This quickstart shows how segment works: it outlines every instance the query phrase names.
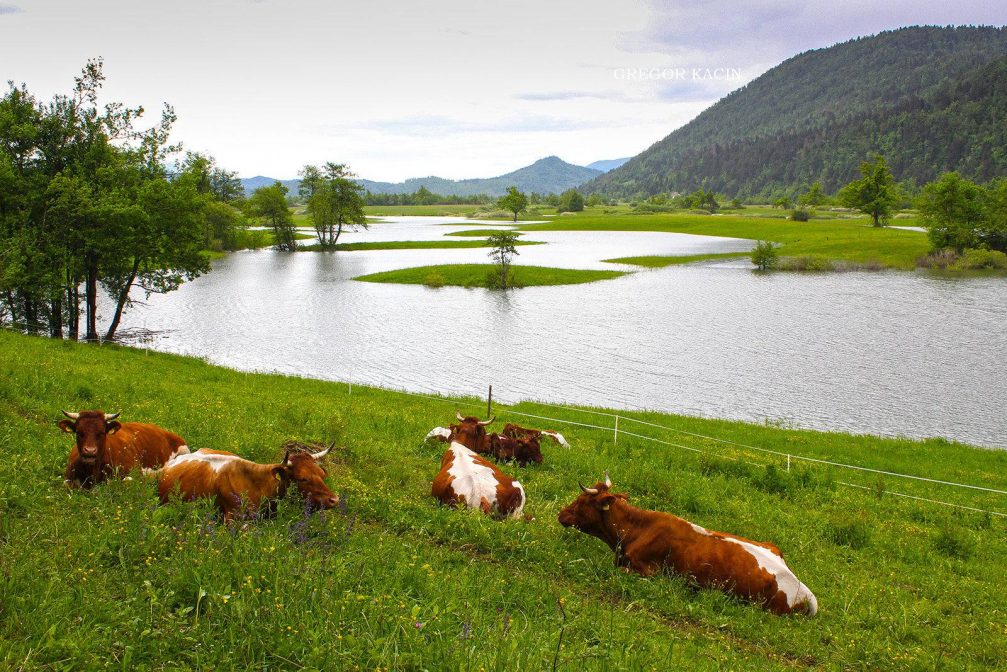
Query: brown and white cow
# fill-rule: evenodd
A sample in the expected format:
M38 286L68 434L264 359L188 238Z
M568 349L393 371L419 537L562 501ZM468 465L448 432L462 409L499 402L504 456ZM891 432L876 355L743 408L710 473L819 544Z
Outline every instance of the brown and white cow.
M163 466L173 455L189 452L185 441L175 434L151 424L131 422L121 423L117 420L119 413L105 413L99 410L89 410L76 413L62 411L66 418L57 424L64 432L74 434L76 440L69 456L64 476L66 482L72 486L86 488L112 477L124 477L134 468L147 469Z
M576 528L605 542L614 550L616 565L648 577L665 569L690 577L703 587L715 587L757 604L777 614L799 613L817 614L817 600L808 587L799 580L786 564L779 549L771 543L753 541L725 533L708 530L670 514L636 508L628 503L626 494L610 492L611 482L606 472L605 479L590 489L581 485L582 495L559 513L559 521L563 526Z
M310 509L330 509L339 505L339 498L329 489L324 480L327 473L317 462L330 451L331 447L316 453L286 453L282 462L275 464L259 464L225 451L205 449L175 457L157 473L159 497L162 503L168 502L176 491L185 502L204 497L213 497L225 520L229 521L240 515L254 515L262 509L268 514L275 510L275 501L285 496L288 487L292 484L299 490Z
M558 444L565 448L571 447L562 434L553 430L544 430L525 428L515 424L509 423L504 426L502 431L502 435L514 438L520 438L531 437L538 438L542 436L546 436L550 438Z
M457 442L482 455L489 455L502 462L515 461L522 467L531 462L541 464L543 460L538 439L538 430L527 431L519 436L511 436L504 434L487 433L485 428L495 420L495 416L484 422L473 416L465 417L456 412L458 424L452 424L448 428L436 427L427 434L425 441L434 438L446 443Z
M503 518L520 518L525 502L525 493L521 484L509 476L483 457L458 442L452 442L442 458L441 469L433 481L431 494L442 503L451 506L461 505L479 509L488 514Z

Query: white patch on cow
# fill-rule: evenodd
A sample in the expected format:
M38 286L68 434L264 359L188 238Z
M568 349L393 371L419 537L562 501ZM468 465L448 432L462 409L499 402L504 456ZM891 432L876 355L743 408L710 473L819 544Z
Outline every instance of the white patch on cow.
M767 571L776 578L778 588L786 593L788 605L792 608L796 605L806 601L809 607L808 613L814 616L817 612L817 599L807 586L798 580L796 576L786 564L784 560L770 550L758 545L727 537L717 537L721 540L737 544L754 557L761 568ZM695 532L708 536L712 536L708 530L690 522L689 524Z
M783 591L787 598L787 604L792 608L801 603L807 602L809 607L808 611L811 616L817 614L817 600L808 587L799 580L786 564L784 560L768 549L754 544L731 538L723 537L724 541L737 544L754 557L760 567L773 575L776 579L778 589Z
M512 518L520 518L523 512L523 507L526 501L526 496L522 485L517 481L513 481L512 484L520 493L520 504L508 515Z
M179 455L188 454L190 453L190 449L187 445L183 444L178 447L174 452L171 457L173 458Z
M498 481L492 469L476 462L476 453L459 443L453 441L449 449L453 454L452 464L448 471L449 475L453 477L451 486L457 496L461 497L470 508L480 508L482 500L486 499L492 507L496 506Z
M449 440L451 433L449 429L442 427L435 427L425 436L424 441L428 440L434 437L439 437L445 440Z
M560 445L565 448L570 448L569 444L563 436L563 435L555 431L551 430L542 430L541 433L547 435L551 437Z
M206 452L201 449L193 453L177 454L165 465L165 469L192 462L200 462L208 464L215 472L218 472L228 465L243 459L235 455L225 455Z

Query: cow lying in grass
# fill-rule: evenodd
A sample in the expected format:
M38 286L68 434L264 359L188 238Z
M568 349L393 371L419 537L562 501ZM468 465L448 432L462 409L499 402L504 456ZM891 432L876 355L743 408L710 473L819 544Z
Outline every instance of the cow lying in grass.
M57 424L63 431L75 435L75 444L70 453L64 475L65 480L70 486L88 488L109 478L124 477L134 469L149 469L163 466L173 455L188 453L188 447L183 439L175 434L151 424L132 422L120 423L117 419L120 413L105 413L99 410L87 410L74 413L62 411L66 418Z
M756 542L726 533L707 530L670 514L633 507L625 494L610 492L611 482L606 473L605 480L588 489L581 484L581 495L558 515L563 526L576 528L605 542L614 551L617 565L647 577L666 569L691 578L702 587L714 587L757 604L777 614L799 613L817 614L817 600L806 585L799 581L786 564L778 547L766 542Z
M543 460L539 442L540 430L524 430L514 425L507 425L503 434L487 433L485 427L495 421L495 417L482 422L476 417L463 417L457 412L458 424L452 424L448 428L436 427L427 434L425 440L435 438L444 442L458 442L480 455L488 455L501 462L516 461L520 467L531 463L541 464ZM508 429L517 430L510 434L506 433Z
M176 492L185 502L204 497L213 497L226 522L240 515L255 515L261 511L267 515L275 512L275 501L285 496L288 487L292 484L298 489L310 509L330 509L339 505L339 498L329 489L324 480L327 473L317 462L331 450L331 447L316 453L285 453L283 461L277 464L261 464L249 461L229 452L205 449L175 457L157 473L159 497L162 503L167 503Z
M482 510L486 514L502 518L520 518L525 502L525 494L522 485L484 458L458 442L453 442L442 458L441 467L432 484L431 494L443 504L451 506L461 505Z

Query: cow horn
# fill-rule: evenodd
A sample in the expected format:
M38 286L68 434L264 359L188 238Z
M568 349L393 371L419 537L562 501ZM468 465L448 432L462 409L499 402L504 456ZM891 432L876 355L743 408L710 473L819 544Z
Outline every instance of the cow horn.
M335 443L334 441L333 443L323 450L316 453L312 453L311 455L314 460L318 460L326 456L331 450L334 447Z
M106 422L110 422L118 418L121 413L122 412L118 412L116 413L108 413L104 414L104 418Z
M64 410L60 411L68 418L75 421L79 419L79 413L71 413Z
M456 417L459 422L463 422L464 421L464 417L460 414L460 412L456 410Z
M598 489L594 488L588 488L584 486L578 481L579 488L584 492L593 495L598 494Z
M283 461L282 459L281 465L285 465L287 464L289 460L290 452L289 450L286 450L284 456Z
M480 421L477 423L481 426L486 426L494 422L495 420L495 416L493 416L488 420L484 421Z
M612 484L612 483L609 477L608 471L606 469L605 474L605 478L604 483L607 488L611 488Z

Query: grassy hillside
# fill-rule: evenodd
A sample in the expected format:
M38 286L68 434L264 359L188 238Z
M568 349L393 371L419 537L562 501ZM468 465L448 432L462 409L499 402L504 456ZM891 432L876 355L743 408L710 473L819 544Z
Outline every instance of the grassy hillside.
M982 508L1005 508L1003 496L797 463L788 475L783 458L622 420L620 428L677 444L690 450L585 427L559 426L574 447L545 446L546 464L520 471L533 521L494 522L476 513L440 508L428 494L443 446L421 444L427 429L450 420L456 407L479 413L478 400L438 400L343 384L234 372L192 359L107 346L90 347L0 333L0 564L0 667L7 669L328 669L393 670L686 669L721 670L1003 668L1007 661L1007 592L1002 577L1007 544L1003 519L893 496L900 492ZM89 492L67 492L59 479L70 440L55 427L60 407L122 410L124 420L147 419L179 432L193 445L227 449L261 461L276 460L286 438L335 440L340 447L330 465L330 483L346 504L346 512L306 518L292 497L273 520L221 527L207 506L183 504L156 507L153 489L144 479L109 483ZM676 577L639 578L617 571L601 542L558 526L555 515L578 492L576 481L594 482L606 468L637 505L677 512L702 525L778 543L795 572L815 591L822 610L817 618L778 618L713 591L694 591ZM679 430L770 449L1006 489L1007 454L936 441L918 442L803 431L655 414L631 414ZM513 410L610 427L611 417L524 403L498 412L503 420L522 421Z
M940 102L951 93L964 94L955 87L970 77L983 81L982 67L1007 55L1007 29L988 27L912 27L882 33L799 54L722 99L690 122L620 167L584 185L584 190L624 196L672 191L688 192L700 186L744 196L785 188L798 189L820 179L830 190L854 177L860 163L871 151L889 154L899 178L933 179L940 172L958 167L968 157L984 155L980 148L1000 132L996 119L1002 118L997 95L983 97L980 112ZM943 115L905 117L903 113L925 104L947 109ZM994 174L1003 175L1007 168L997 155L985 160L998 166ZM922 171L901 175L900 169L915 165ZM980 167L964 163L970 176Z

